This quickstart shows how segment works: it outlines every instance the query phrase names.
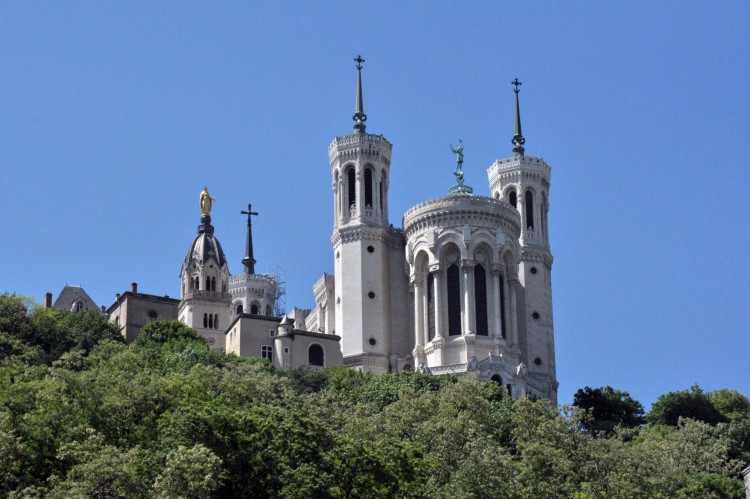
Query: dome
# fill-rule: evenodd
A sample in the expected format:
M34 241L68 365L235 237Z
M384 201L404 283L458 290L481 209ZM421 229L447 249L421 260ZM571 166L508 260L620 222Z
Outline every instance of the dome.
M211 234L204 232L198 234L194 240L185 258L186 264L192 261L196 261L201 264L205 264L208 260L213 259L217 262L220 268L226 264L226 257L219 241Z

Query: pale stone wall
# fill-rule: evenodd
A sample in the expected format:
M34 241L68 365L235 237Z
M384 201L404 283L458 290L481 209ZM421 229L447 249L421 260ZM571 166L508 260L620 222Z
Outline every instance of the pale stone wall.
M119 325L126 342L131 343L139 337L141 328L150 322L157 320L177 320L179 301L175 299L140 293L126 292L118 297L114 304L108 309L109 321Z

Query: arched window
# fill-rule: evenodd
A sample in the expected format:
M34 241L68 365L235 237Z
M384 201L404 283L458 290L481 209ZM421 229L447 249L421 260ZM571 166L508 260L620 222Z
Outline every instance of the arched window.
M371 168L365 168L365 206L373 207L373 173Z
M501 272L498 277L499 281L499 303L501 323L501 334L503 338L506 338L506 322L505 301L504 278L503 274Z
M517 208L517 196L516 191L512 190L509 194L509 203L515 208Z
M534 229L534 224L533 201L533 195L531 191L527 191L525 198L526 220L526 226L529 228Z
M214 327L213 324L213 314L208 314L208 328L212 328L211 329Z
M461 310L460 273L457 264L452 264L447 271L447 291L448 313L448 323L449 335L462 335L461 324Z
M273 312L273 311L270 305L267 305L266 310L266 316L272 316Z
M506 387L509 397L512 398L512 388L511 384L507 384Z
M502 387L503 383L503 381L501 377L497 374L495 374L491 377L491 381L492 381L498 384Z
M217 329L219 328L219 318L218 314L215 314L214 317L214 328Z
M325 366L325 353L323 347L318 344L311 344L308 349L308 364L314 366Z
M216 291L216 281L215 277L212 277L211 280L211 289L212 291Z
M236 310L236 314L239 315L243 313L243 307L241 304L237 306Z
M347 173L348 193L348 206L350 207L356 204L356 186L355 173L354 168L350 168Z
M253 314L257 315L259 312L259 308L257 304L252 304L250 313Z
M211 284L210 277L207 276L206 279L206 283L205 290L210 291L211 287Z
M203 320L203 328L207 328L208 326L208 314L204 313Z
M475 310L476 322L476 335L488 336L487 294L486 277L486 272L483 265L480 264L475 266L474 273Z

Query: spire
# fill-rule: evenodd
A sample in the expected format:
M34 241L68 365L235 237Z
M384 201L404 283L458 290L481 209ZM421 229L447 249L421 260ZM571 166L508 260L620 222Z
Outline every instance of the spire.
M354 127L357 132L364 132L366 127L365 122L367 117L363 110L362 84L361 79L361 74L362 64L366 60L359 55L354 60L357 64L358 75L357 84L357 90L355 112L353 119L355 123Z
M515 101L515 124L514 135L511 141L514 145L513 152L518 155L523 156L525 150L523 146L525 143L525 139L522 134L520 113L519 98L518 94L520 93L519 87L522 83L517 78L510 84L514 85Z
M255 274L254 266L256 261L253 257L252 231L251 227L252 225L251 216L260 214L252 211L251 204L248 204L248 211L241 211L241 214L247 215L247 228L246 247L245 256L242 261L243 264L246 270L246 274L250 275Z

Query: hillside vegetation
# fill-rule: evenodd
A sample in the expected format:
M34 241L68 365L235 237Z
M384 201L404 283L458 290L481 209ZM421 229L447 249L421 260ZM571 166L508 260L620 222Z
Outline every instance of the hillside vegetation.
M576 395L576 407L557 409L542 401L510 400L501 386L470 377L364 374L343 368L281 372L260 359L242 359L213 352L194 331L174 321L149 323L136 344L125 346L116 328L98 313L74 314L35 307L21 297L0 295L0 497L178 498L233 497L411 497L574 498L744 497L739 471L750 458L750 402L732 389L705 393L698 387L662 395L648 414L627 393L607 387L581 389Z

